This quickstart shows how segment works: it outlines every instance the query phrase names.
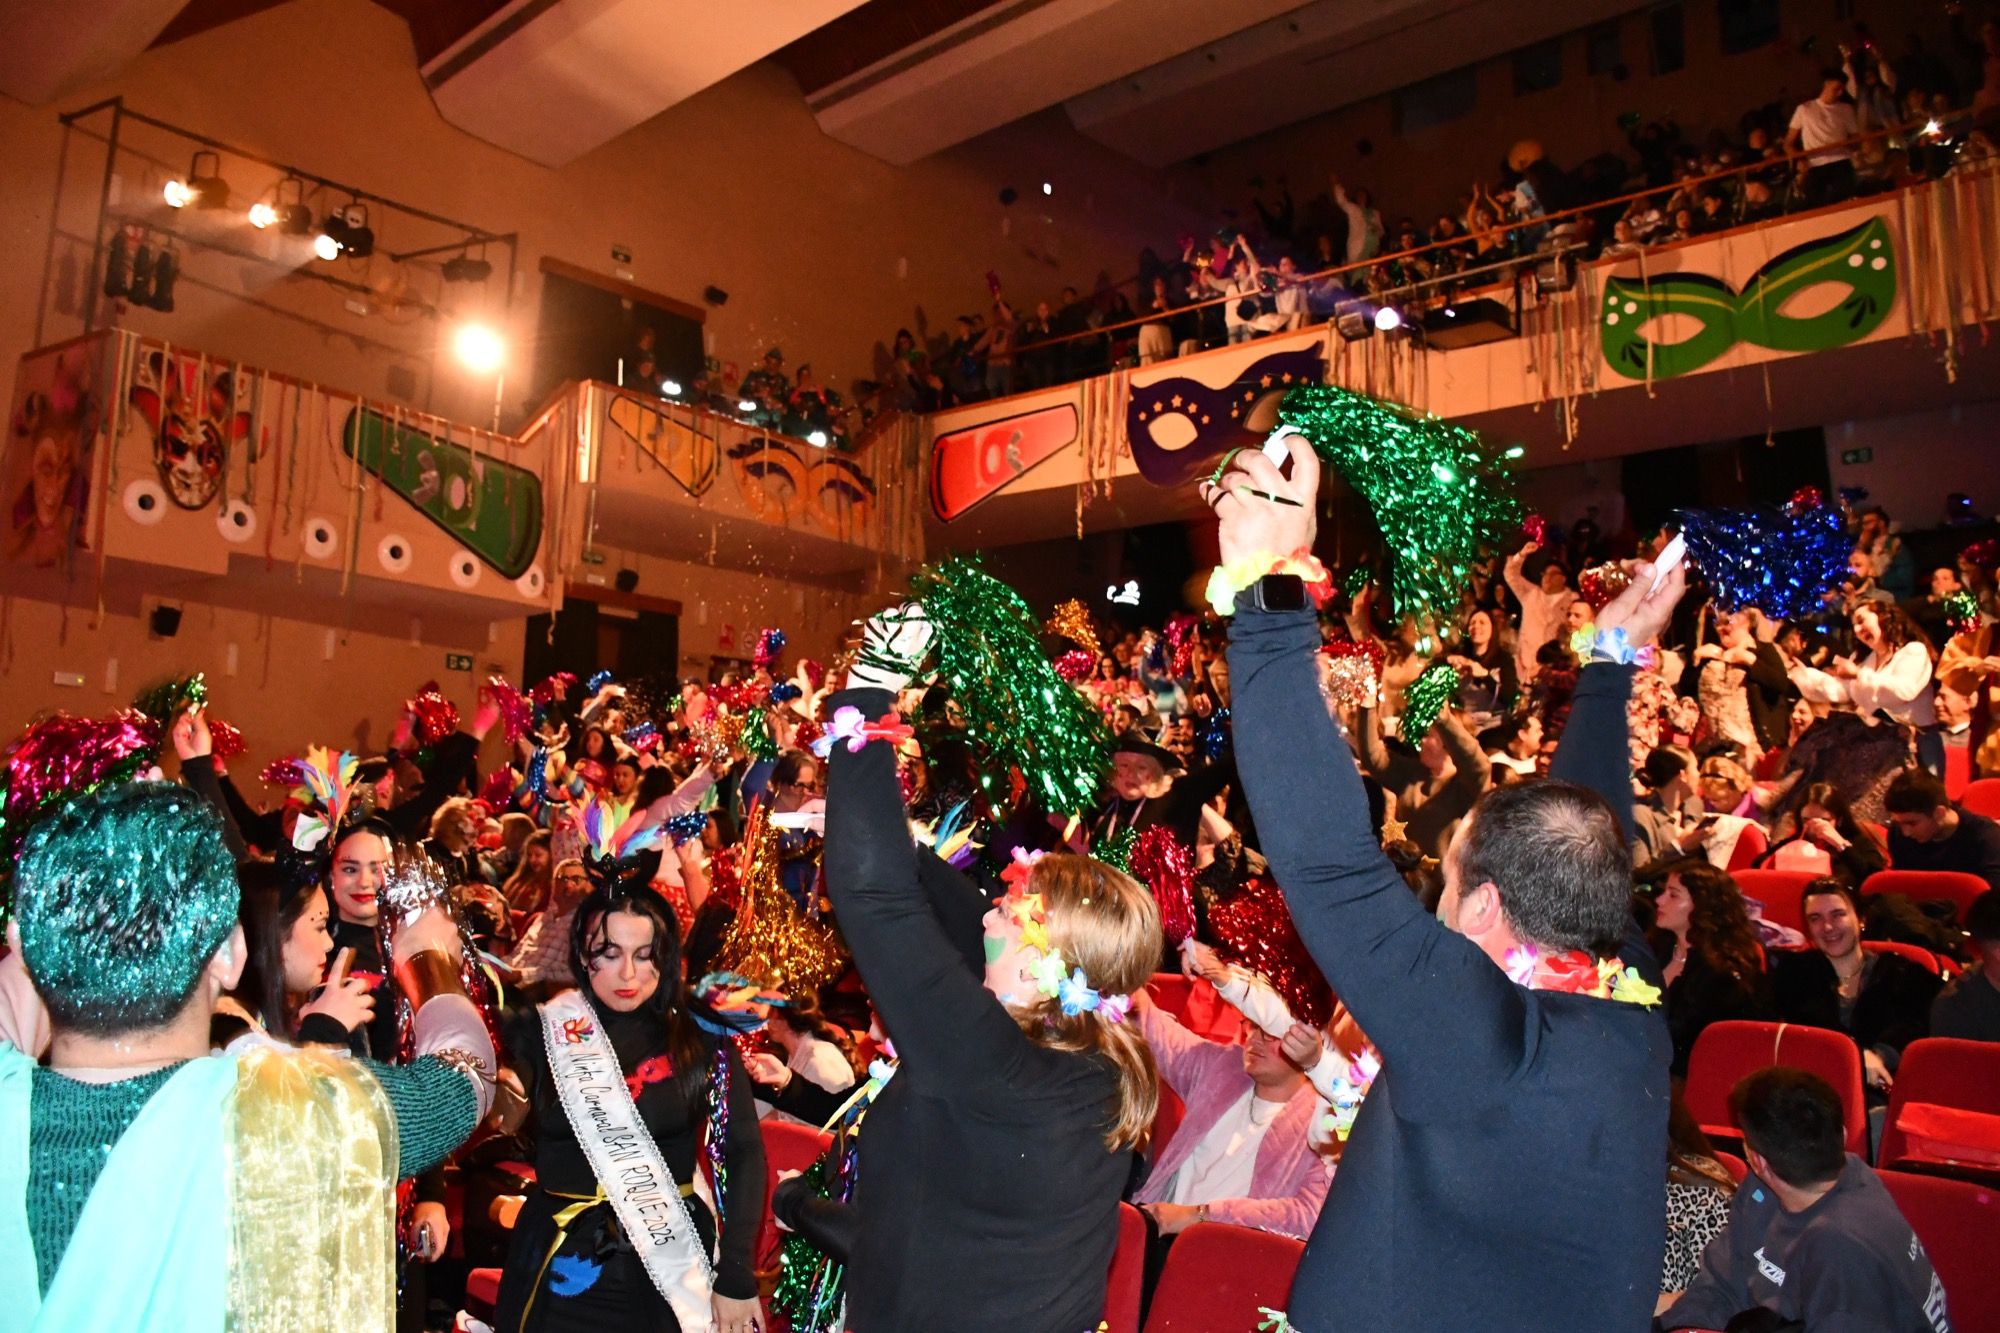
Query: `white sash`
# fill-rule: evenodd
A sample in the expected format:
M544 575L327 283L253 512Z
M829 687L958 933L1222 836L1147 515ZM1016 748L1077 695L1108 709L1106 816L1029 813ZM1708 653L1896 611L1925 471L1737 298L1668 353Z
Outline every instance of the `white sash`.
M678 1186L636 1108L612 1046L583 997L573 989L560 994L541 1006L547 1052L554 1084L573 1131L604 1192L654 1285L672 1307L683 1333L713 1333L712 1272Z

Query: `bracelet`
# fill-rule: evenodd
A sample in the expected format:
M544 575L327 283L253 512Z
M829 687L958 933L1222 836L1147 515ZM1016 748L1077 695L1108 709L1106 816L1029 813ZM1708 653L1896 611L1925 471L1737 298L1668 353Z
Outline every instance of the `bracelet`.
M1586 652L1582 643L1583 631L1578 632L1574 646L1578 649L1578 655L1588 662L1651 667L1658 660L1654 646L1634 647L1622 626L1609 629L1598 628L1590 637Z
M872 740L884 740L896 745L914 736L913 728L901 722L897 714L892 711L870 723L859 708L848 705L837 710L820 737L811 744L811 750L818 758L827 759L837 742L844 742L849 753L858 753Z
M1210 606L1219 616L1227 617L1235 614L1237 595L1269 574L1292 575L1302 581L1316 608L1324 607L1334 594L1330 572L1309 550L1302 548L1288 556L1254 555L1220 565L1212 572L1204 594Z
M412 1012L420 1011L429 1000L441 994L465 994L465 987L456 964L441 949L425 949L394 963L394 974L399 988L411 1004Z

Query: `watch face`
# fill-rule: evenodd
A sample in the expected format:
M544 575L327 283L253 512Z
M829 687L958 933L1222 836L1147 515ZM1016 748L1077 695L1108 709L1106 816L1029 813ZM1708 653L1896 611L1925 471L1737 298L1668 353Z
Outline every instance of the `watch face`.
M1286 611L1302 609L1307 604L1303 581L1296 576L1274 574L1264 576L1257 585L1257 600L1263 609L1271 611Z

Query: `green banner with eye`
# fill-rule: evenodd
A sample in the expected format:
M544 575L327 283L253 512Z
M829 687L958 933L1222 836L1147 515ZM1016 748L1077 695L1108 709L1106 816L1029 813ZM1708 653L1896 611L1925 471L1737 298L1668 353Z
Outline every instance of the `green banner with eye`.
M1824 351L1858 342L1876 329L1887 316L1896 295L1897 281L1891 236L1882 218L1878 216L1846 232L1793 248L1767 262L1737 293L1722 279L1700 274L1671 272L1644 280L1618 277L1606 280L1600 320L1600 347L1612 371L1632 380L1673 378L1707 365L1741 342L1780 352ZM1671 342L1648 337L1646 329L1673 315L1696 322L1695 331ZM1805 295L1823 288L1840 298L1829 306ZM1801 304L1815 308L1809 315L1789 313Z

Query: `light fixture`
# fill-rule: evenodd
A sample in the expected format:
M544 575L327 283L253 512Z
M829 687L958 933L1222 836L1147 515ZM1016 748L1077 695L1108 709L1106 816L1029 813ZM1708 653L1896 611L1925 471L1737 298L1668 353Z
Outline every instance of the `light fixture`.
M252 226L261 230L276 225L284 235L303 235L311 230L312 212L303 202L305 182L295 175L288 174L276 184L271 202L260 200L252 205L248 212L248 219Z
M203 209L226 208L230 192L227 182L220 177L219 155L209 150L200 150L193 155L186 180L170 179L163 188L163 199L172 207L181 208L191 205Z
M1042 185L1042 193L1046 196L1052 196L1053 192L1053 183L1044 181Z
M480 375L499 371L505 359L505 344L500 335L490 327L477 323L467 323L459 326L454 335L454 353L465 367Z
M1385 305L1376 309L1372 320L1374 328L1378 331L1385 333L1393 332L1401 327L1403 322L1401 314L1392 306Z
M1941 129L1941 122L1935 118L1928 119L1921 133L1926 136L1935 136L1939 134Z
M260 200L248 209L248 220L254 228L262 230L274 225L278 220L277 210L270 204Z
M1569 255L1559 254L1541 260L1536 266L1534 273L1535 288L1538 295L1548 295L1569 290L1575 279L1575 266Z
M342 249L341 243L329 230L323 230L314 236L313 250L316 257L325 261L332 261L338 257Z
M328 213L322 224L322 234L331 238L337 247L336 253L344 253L353 258L364 258L373 253L375 236L370 226L367 207L352 197L346 206ZM315 249L323 258L327 257L316 241Z
M130 261L125 232L122 227L113 233L106 260L103 287L104 295L115 300L129 296L131 291L128 268Z
M738 400L737 407L738 411L743 414L754 414L758 409L758 404L753 400L745 398Z
M1504 451L1503 457L1508 460L1518 460L1525 456L1525 446L1517 444Z
M442 276L448 282L483 282L492 275L492 264L484 258L482 244L480 257L475 258L464 252L442 264Z
M813 447L826 448L830 442L827 432L821 429L813 429L806 437L806 442Z

